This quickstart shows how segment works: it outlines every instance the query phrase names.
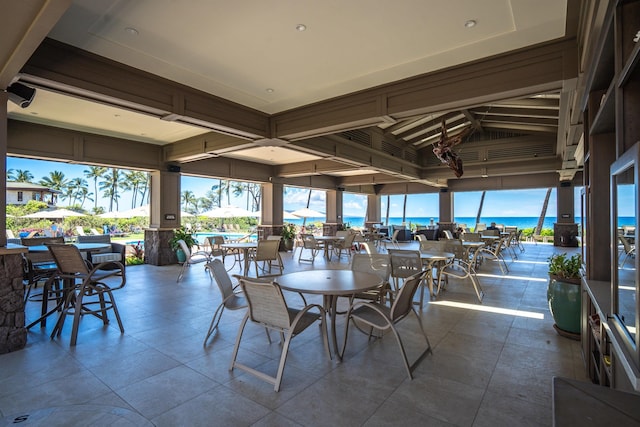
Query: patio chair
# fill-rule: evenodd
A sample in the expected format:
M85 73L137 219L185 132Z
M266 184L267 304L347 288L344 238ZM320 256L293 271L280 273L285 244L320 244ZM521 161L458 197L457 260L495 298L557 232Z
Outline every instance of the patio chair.
M356 236L354 233L347 232L343 239L337 240L333 243L333 249L337 256L339 260L344 251L350 259L351 255L351 251L353 244L354 240Z
M368 241L364 241L359 244L360 249L361 253L363 251L367 254L376 254L378 253L378 249L374 242Z
M391 259L389 254L362 254L358 253L353 255L350 267L352 271L371 273L378 275L384 283L377 289L360 293L350 296L350 300L359 299L364 299L372 301L376 301L384 304L387 298L393 303L393 293L389 281L391 273Z
M76 232L78 236L85 236L84 228L81 226L76 226Z
M56 273L57 267L51 254L48 252L28 252L23 255L24 281L25 290L24 301L41 301L43 305L43 313L45 313L48 301L59 297L57 283L52 283L51 286L45 286L48 279ZM40 237L38 238L24 238L20 239L19 244L26 246L36 246L54 243L64 243L64 237ZM34 288L37 288L40 283L44 284L42 293L31 294Z
M322 336L327 353L331 359L328 338L325 311L322 306L315 304L305 305L301 310L288 307L278 283L254 280L247 278L240 278L239 283L247 299L249 307L245 316L240 325L234 348L229 371L238 368L274 385L274 391L278 392L281 386L282 378L291 340L317 321L321 321ZM248 320L263 326L268 329L275 330L284 336L279 364L276 375L272 376L245 365L237 361L238 353L244 330ZM317 314L310 310L317 310Z
M623 255L622 262L619 268L623 268L625 264L630 257L635 258L636 245L630 243L626 237L619 235L618 237L622 245L623 249Z
M72 245L60 244L49 244L48 248L57 265L56 277L63 282L66 295L58 320L51 333L51 337L60 336L65 322L66 316L72 314L74 319L71 333L70 346L76 346L78 330L81 316L88 315L93 315L102 320L105 326L109 324L108 311L112 310L116 318L121 333L125 333L112 291L125 287L126 279L124 266L120 263L120 269L108 271L102 270L100 264L94 266L83 258L78 248ZM107 279L115 281L115 285L111 286L106 283Z
M256 251L249 253L250 259L254 263L256 271L256 277L260 277L260 271L264 272L268 269L269 274L271 273L271 269L273 265L273 262L276 262L279 269L279 274L282 274L283 266L279 253L280 240L264 240L258 241ZM262 267L258 266L260 262L264 263Z
M192 265L204 262L209 262L211 258L209 254L205 251L198 250L194 252L192 252L184 240L180 239L178 243L180 247L183 251L186 258L181 267L177 280L177 282L181 281L187 268Z
M502 253L504 248L505 248L506 238L502 237L504 238L497 239L496 243L492 246L485 245L476 252L485 259L489 257L488 259L493 259L497 261L503 275L506 275L509 271L507 264Z
M390 243L394 246L395 249L399 248L398 239L399 234L401 230L402 229L395 229L391 237L388 237L381 239L381 242L385 244L384 245L385 249L387 249L387 244Z
M313 263L317 254L322 252L324 249L324 245L316 240L312 234L301 234L302 246L299 253L298 262L303 261L308 261ZM311 258L302 258L304 250L311 251Z
M404 281L416 274L424 270L422 261L420 256L420 252L415 250L395 249L389 249L388 252L390 254L391 266L391 276L393 279L394 289L393 291L394 295L398 293L401 287L404 286ZM424 287L423 287L419 303L420 308L423 309L424 295Z
M469 279L471 282L479 302L482 303L484 294L475 270L476 259L480 251L468 251L463 246L461 241L457 240L448 241L444 251L455 254L453 262L447 263L440 268L437 281L438 285L437 293L439 296L443 283L448 283L448 278L451 277L461 280Z
M413 307L413 299L418 287L423 282L426 272L422 271L407 278L403 286L398 293L391 307L375 302L356 301L348 309L343 346L340 352L340 359L344 356L348 336L350 319L356 326L356 321L369 327L369 340L373 337L373 330L385 331L391 330L396 339L402 355L405 368L410 379L413 379L413 372L417 366L428 353L432 353L431 345L417 313ZM396 326L401 321L408 316L411 312L415 315L421 332L426 342L426 346L414 362L410 364L401 338Z
M110 235L98 234L100 235L93 235L77 236L77 243L103 243L111 246L104 249L92 251L87 253L87 259L94 264L103 264L103 269L119 269L119 264L108 265L109 262L113 262L125 264L126 256L126 246L120 243L112 242Z
M214 236L207 236L205 239L205 246L209 254L210 258L221 257L223 264L224 264L225 257L227 252L221 245L225 243L224 237L219 235Z
M203 343L205 347L209 338L217 328L225 309L232 310L237 310L247 308L248 304L246 299L241 292L237 292L238 284L234 287L222 261L218 259L214 259L207 264L208 270L211 275L215 280L220 291L222 301L218 306L213 316L208 330Z

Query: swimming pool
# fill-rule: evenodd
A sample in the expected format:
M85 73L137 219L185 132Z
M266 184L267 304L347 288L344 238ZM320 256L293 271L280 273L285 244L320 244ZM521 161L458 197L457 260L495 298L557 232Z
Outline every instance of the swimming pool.
M193 234L193 237L201 244L205 242L206 237L215 236L220 235L218 236L222 236L227 240L234 240L245 237L250 233L239 233L217 232L199 232ZM248 241L257 241L257 233L254 232L249 236Z
M245 237L250 233L238 233L216 232L199 232L193 234L193 236L199 244L204 244L206 237L219 235L225 237L225 240L233 240ZM116 241L113 242L119 243L123 243L126 245L130 245L134 246L140 244L140 246L144 246L144 238L139 240L131 240L122 242ZM248 241L257 241L257 233L254 232L249 236Z

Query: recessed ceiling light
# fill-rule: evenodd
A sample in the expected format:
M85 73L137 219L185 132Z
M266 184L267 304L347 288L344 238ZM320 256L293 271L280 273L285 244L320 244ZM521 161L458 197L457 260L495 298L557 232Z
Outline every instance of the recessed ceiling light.
M138 30L132 27L127 27L123 30L130 35L135 36L139 35L139 34Z
M273 93L274 91L275 90L271 88L267 88L266 91L268 93Z
M472 28L476 26L477 25L477 21L475 20L467 20L464 24L465 27L468 28Z
M302 24L299 24L295 26L296 30L301 32L306 30L307 29L306 25Z

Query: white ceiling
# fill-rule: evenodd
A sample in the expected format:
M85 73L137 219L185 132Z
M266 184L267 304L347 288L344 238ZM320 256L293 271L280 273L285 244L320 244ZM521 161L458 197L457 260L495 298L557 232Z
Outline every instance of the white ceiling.
M271 114L314 102L561 37L565 31L567 0L347 0L188 0L75 0L51 32L50 37L106 57ZM474 19L478 24L467 29L464 23ZM306 24L307 30L302 32L295 29L298 24Z

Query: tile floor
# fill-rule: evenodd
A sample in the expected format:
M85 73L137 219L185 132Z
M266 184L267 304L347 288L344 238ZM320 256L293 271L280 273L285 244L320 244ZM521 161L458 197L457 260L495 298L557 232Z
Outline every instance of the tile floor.
M555 251L568 250L545 244L526 244L517 261L507 261L512 272L504 277L495 263L487 262L478 269L486 297L480 306L469 283L451 281L445 293L422 309L422 321L434 349L417 368L413 382L407 378L395 340L390 336L368 343L366 337L351 328L344 362L328 359L319 338L319 328L312 327L293 340L280 393L275 393L271 385L241 371L228 371L231 354L242 312L225 312L219 330L204 348L202 342L213 312L220 301L219 291L201 265L192 266L181 283L176 283L179 266L129 266L127 286L116 294L126 331L122 336L114 324L104 329L97 319L83 318L76 348L69 347L70 321L65 327L62 337L51 340L48 334L55 321L49 321L46 329L33 328L28 334L28 346L23 350L0 356L0 420L9 424L22 415L26 425L145 425L168 426L358 426L362 425L507 426L551 425L551 380L554 375L586 380L579 343L556 335L546 302L546 258ZM280 342L269 345L262 329L249 324L239 355L244 364L275 372ZM408 318L401 328L410 354L418 354L415 318ZM320 254L315 262L315 268L348 268L348 259L325 261ZM285 271L313 268L310 263L298 263L291 253L284 255ZM38 302L27 306L27 320L37 317ZM339 337L343 334L344 320L339 318Z

